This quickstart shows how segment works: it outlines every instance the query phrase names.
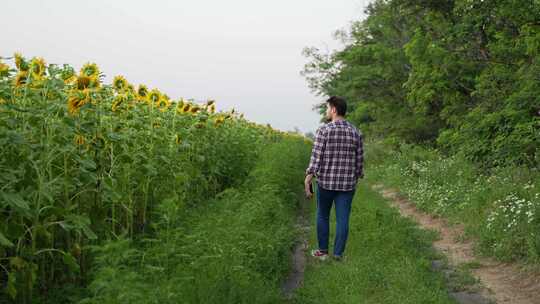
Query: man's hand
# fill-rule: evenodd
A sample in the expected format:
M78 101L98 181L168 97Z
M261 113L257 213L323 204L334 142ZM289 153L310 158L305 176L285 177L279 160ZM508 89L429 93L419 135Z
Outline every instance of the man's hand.
M313 194L311 191L312 179L313 175L312 174L308 174L305 179L305 183L304 181L305 187L305 194L307 199L311 199L313 195Z

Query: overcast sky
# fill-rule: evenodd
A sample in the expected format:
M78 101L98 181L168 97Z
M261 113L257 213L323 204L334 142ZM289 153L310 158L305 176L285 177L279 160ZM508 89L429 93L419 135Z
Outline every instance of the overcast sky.
M193 98L199 101L216 98L218 110L234 108L245 114L247 119L260 123L270 123L273 127L291 131L295 126L304 132L314 131L319 124L319 115L312 110L312 106L323 99L311 93L304 78L299 74L307 60L301 53L303 47L312 46L330 50L340 48L340 44L331 37L335 30L348 27L351 21L365 18L363 12L369 0L275 0L271 1L239 0L220 1L214 0L144 0L95 0L91 1L73 0L12 0L1 3L4 13L0 19L0 56L11 56L16 50L27 57L40 56L50 63L69 63L78 70L85 62L96 62L107 76L108 83L115 75L122 74L134 85L142 83L165 92L172 98Z

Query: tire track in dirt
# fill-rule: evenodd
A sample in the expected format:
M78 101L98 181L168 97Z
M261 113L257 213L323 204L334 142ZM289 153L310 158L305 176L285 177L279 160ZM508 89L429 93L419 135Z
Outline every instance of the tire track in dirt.
M440 239L434 242L433 246L448 257L449 262L452 268L464 263L476 262L481 265L477 268L471 270L472 274L479 279L484 288L479 292L485 297L495 301L499 304L540 304L540 274L524 270L522 266L517 263L506 263L498 262L490 258L474 256L474 242L470 241L458 242L464 231L463 225L450 225L442 218L437 218L416 209L415 205L399 194L398 190L387 188L379 183L371 187L382 194L385 198L389 199L391 204L398 209L401 215L411 218L423 228L437 231L440 235Z
M310 201L306 201L302 200L295 227L298 232L298 236L291 258L291 270L281 287L283 297L286 299L290 299L293 297L295 290L303 284L306 261L306 251L308 247L308 237L311 227L308 220L309 214L309 205Z

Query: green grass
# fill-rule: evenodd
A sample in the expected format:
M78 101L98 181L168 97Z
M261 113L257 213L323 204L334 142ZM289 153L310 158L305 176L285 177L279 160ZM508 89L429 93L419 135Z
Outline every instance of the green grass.
M476 241L477 252L483 255L491 256L502 261L523 261L534 267L540 266L540 175L537 169L517 166L482 168L480 163L472 163L460 155L445 156L437 150L409 144L402 144L396 147L380 141L371 141L366 144L366 159L368 163L366 170L374 181L398 189L400 193L414 203L420 210L441 216L453 223L462 223L465 227L465 234L459 238Z
M285 139L264 148L254 168L241 186L229 188L203 204L186 208L185 204L175 200L164 201L155 212L161 217L156 219L155 237L135 242L128 240L118 240L97 248L92 282L87 291L89 295L79 304L154 303L207 303L226 304L257 303L272 304L281 302L280 283L288 271L290 251L295 239L294 226L299 195L302 190L303 168L308 161L309 147L303 140Z
M432 248L431 243L437 237L433 232L421 230L412 221L401 217L397 211L389 206L387 201L377 193L370 189L367 182L362 180L356 193L351 213L349 238L345 254L345 260L341 262L331 261L321 262L310 259L306 269L304 286L297 290L293 303L323 303L327 304L336 303L374 303L378 304L391 303L454 303L448 296L442 275L431 270L431 260L436 258L437 254ZM315 201L313 201L310 216L313 226L310 243L312 247L316 248L315 209ZM332 211L331 219L330 250L332 250L335 224L335 215Z

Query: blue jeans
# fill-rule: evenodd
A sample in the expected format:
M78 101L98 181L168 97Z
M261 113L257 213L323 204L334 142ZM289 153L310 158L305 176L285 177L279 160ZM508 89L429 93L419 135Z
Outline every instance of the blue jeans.
M317 233L319 248L322 251L328 252L329 232L329 217L333 202L335 202L336 220L336 233L334 245L334 256L342 256L345 249L349 228L349 217L351 209L351 205L355 190L347 191L337 191L324 189L317 185Z

